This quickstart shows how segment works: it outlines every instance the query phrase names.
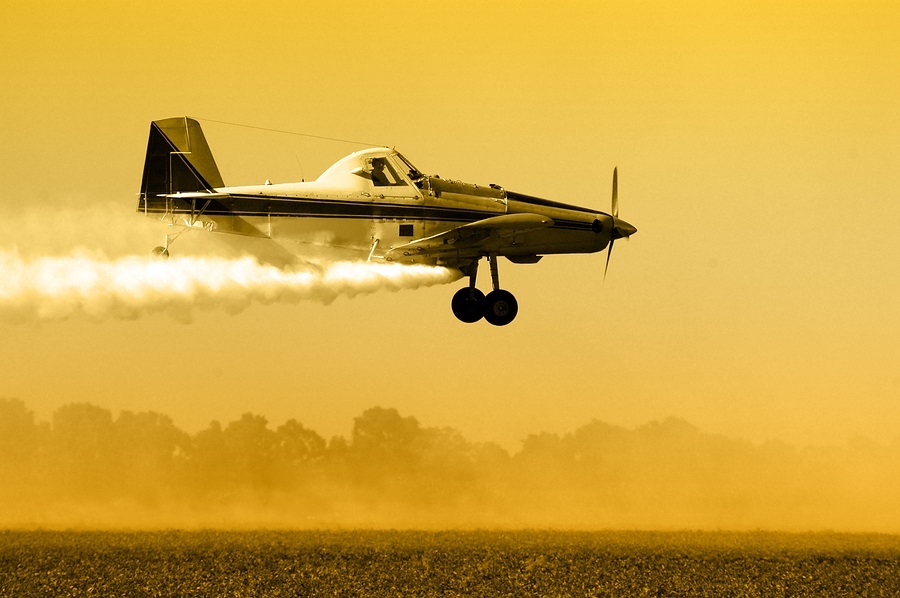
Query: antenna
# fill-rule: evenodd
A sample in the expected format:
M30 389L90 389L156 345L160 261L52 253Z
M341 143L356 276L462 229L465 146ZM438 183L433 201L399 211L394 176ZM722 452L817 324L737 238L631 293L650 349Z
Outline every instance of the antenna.
M305 176L303 167L298 154L294 154L297 161L299 167L301 171L301 182L305 182Z

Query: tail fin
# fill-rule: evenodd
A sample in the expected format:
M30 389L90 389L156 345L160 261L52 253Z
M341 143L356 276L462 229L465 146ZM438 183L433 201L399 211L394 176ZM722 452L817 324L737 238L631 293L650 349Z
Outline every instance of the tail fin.
M199 123L195 120L187 117L177 117L151 122L138 210L145 210L149 204L159 203L164 204L166 199L158 196L180 192L211 191L215 188L224 186L223 182Z

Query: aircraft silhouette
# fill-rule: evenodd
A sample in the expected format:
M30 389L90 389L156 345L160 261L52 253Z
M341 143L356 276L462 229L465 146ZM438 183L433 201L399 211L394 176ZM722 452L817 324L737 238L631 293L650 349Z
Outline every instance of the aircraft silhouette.
M346 251L355 258L409 264L427 264L459 269L470 281L451 298L453 314L464 323L485 319L498 327L512 322L518 311L517 301L509 291L500 288L497 260L501 255L516 264L534 264L547 254L592 253L608 248L604 278L615 240L633 235L637 228L618 217L617 170L614 171L611 213L565 204L506 190L497 185L484 186L422 174L403 154L383 146L356 151L332 165L314 181L246 186L225 186L198 121L185 116L152 121L137 211L180 227L271 239L277 243L321 246ZM477 267L483 257L489 261L493 289L486 295L476 288ZM165 244L152 250L157 255L168 257L170 244L177 235L167 235Z

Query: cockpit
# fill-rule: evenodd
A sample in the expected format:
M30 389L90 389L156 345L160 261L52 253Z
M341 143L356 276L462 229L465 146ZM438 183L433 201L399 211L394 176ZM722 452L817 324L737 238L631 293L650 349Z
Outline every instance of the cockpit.
M426 178L412 163L397 151L386 147L362 150L349 155L335 163L316 179L316 183L332 187L355 187L362 185L372 191L372 187L382 190L377 193L394 196L398 193L405 195L403 188L413 186L420 187ZM360 187L361 193L366 190ZM392 187L393 191L388 192Z
M423 176L404 156L395 151L387 155L372 157L367 160L367 169L371 177L374 186L378 187L393 186L391 187L408 185L407 177L414 182ZM406 177L402 176L401 172L405 173Z
M385 155L384 157L375 157L370 160L370 173L374 186L401 186L407 183L398 173L391 162Z

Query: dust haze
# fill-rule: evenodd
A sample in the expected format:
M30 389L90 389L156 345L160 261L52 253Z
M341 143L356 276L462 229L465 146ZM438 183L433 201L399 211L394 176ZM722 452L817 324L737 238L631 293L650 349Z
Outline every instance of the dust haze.
M196 310L220 309L236 314L253 303L292 303L308 300L329 303L338 297L415 288L454 282L461 273L446 268L377 263L333 261L311 254L308 260L290 265L262 263L253 255L239 251L206 233L189 231L189 235L202 238L200 243L181 242L173 246L173 252L184 248L187 253L163 261L149 256L149 249L161 243L164 234L174 230L115 204L92 203L77 197L1 212L0 221L8 232L0 249L0 321L15 323L65 319L80 315L94 320L133 319L152 313L166 313L179 320L189 321ZM259 240L240 239L250 248Z
M843 446L799 448L776 441L760 444L708 434L682 420L673 418L628 429L593 420L565 435L535 433L523 439L521 450L511 453L492 443L473 443L451 428L423 427L416 418L389 408L372 407L355 418L351 436L327 439L293 419L276 426L254 412L228 423L213 422L195 434L184 433L164 413L123 411L117 414L93 404L74 403L61 406L48 421L36 421L33 412L20 400L0 398L0 528L329 528L466 529L470 528L820 530L900 532L900 442L885 447L860 438Z

